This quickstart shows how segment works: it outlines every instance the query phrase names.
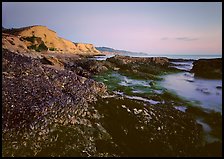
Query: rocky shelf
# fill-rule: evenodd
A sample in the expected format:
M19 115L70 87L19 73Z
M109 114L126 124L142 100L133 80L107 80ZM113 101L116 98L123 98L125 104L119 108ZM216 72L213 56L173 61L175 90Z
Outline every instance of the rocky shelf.
M142 101L133 100L109 92L104 84L93 80L91 76L110 70L116 70L125 73L140 73L139 78L146 77L150 79L155 76L160 74L159 71L170 72L179 70L167 67L169 64L167 58L153 59L125 58L116 56L105 61L99 62L82 57L70 58L57 58L41 57L33 58L22 55L3 49L3 61L2 59L3 68L2 99L3 99L2 116L2 140L3 148L2 152L3 156L47 156L51 157L56 156L63 156L67 157L72 156L118 156L211 156L219 154L220 143L216 143L204 145L202 137L202 126L196 122L192 114L183 112L175 109L170 102L152 104ZM218 151L218 153L212 151Z

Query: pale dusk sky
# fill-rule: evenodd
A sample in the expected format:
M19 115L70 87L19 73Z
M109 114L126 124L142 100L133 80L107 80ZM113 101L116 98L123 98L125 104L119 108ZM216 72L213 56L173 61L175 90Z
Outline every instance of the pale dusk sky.
M73 2L75 3L67 2L10 2L2 2L2 25L6 28L15 28L36 25L42 25L46 26L50 29L56 31L59 36L74 42L92 43L96 46L104 46L119 49L139 52L143 52L156 55L157 54L203 54L207 55L222 54L222 3L214 2L199 2L195 3L171 2L127 2Z

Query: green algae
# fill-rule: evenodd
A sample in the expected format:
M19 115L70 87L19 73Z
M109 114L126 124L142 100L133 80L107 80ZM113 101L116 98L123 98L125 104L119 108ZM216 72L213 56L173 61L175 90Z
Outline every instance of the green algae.
M147 79L147 80L133 78L133 76L126 76L122 74L120 74L120 72L110 70L99 75L95 75L94 78L96 81L103 82L106 86L107 84L108 91L111 93L115 91L124 93L126 95L133 96L137 96L162 102L173 106L175 105L192 106L196 104L183 98L178 96L175 92L170 91L162 87L159 83L160 80L151 80Z
M161 86L160 81L163 80L163 75L168 74L180 72L175 70L173 71L163 71L157 75L153 75L153 78L137 72L134 73L130 71L122 70L114 71L110 70L103 74L94 77L96 80L102 82L107 85L110 92L116 91L121 92L125 95L141 97L145 99L151 99L149 100L159 101L161 106L176 107L180 106L185 107L185 113L191 116L196 120L201 117L203 123L208 124L212 131L208 132L204 130L203 135L204 140L205 148L200 151L203 151L213 144L218 144L215 146L219 148L220 143L222 140L222 127L221 114L216 112L206 112L206 110L200 107L200 102L194 101L190 101L185 98L180 96L176 93L174 91L168 90ZM209 142L210 138L215 139L214 141L218 143ZM138 82L133 85L133 81ZM144 73L148 75L150 73ZM216 152L209 152L212 153Z

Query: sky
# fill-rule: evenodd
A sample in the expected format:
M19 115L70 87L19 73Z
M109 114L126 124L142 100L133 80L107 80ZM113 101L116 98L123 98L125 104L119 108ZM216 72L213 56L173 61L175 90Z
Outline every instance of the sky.
M202 54L207 55L222 54L222 3L220 2L166 2L114 2L2 2L2 25L6 28L16 28L34 25L43 25L57 32L58 36L74 42L92 43L95 46L102 46L131 51L139 52L143 52L151 54Z

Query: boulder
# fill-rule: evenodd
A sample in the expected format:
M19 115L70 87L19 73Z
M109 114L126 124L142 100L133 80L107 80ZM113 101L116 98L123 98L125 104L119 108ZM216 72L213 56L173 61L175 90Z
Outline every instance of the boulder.
M214 59L200 59L194 62L193 63L193 69L192 67L191 72L195 73L195 76L206 78L217 79L221 79L222 77L222 58L218 58Z
M42 64L52 65L56 67L56 68L60 68L63 69L64 68L64 64L57 58L52 56L42 55L42 57L40 61L42 62Z

